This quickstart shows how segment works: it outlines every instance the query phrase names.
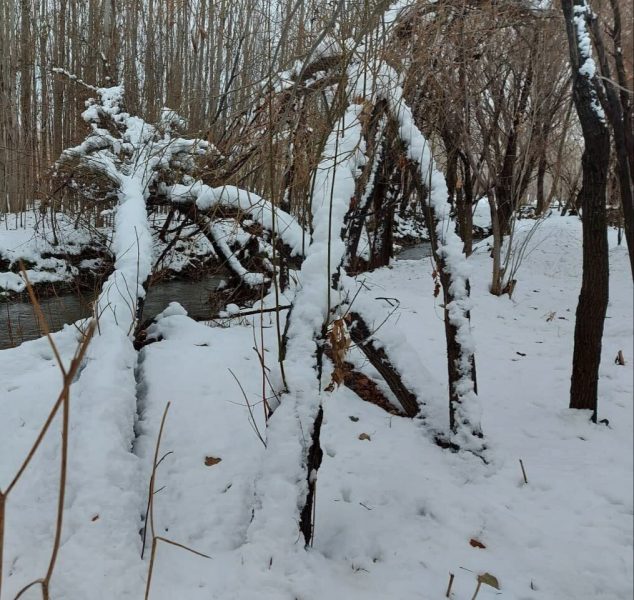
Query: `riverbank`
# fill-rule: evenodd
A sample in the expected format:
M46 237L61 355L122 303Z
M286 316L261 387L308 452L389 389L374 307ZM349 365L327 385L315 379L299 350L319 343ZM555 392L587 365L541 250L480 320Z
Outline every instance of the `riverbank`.
M21 214L19 219L14 215L0 215L0 302L4 300L27 301L26 284L20 272L20 264L24 265L28 279L36 290L39 298L48 298L65 294L93 296L112 271L114 266L110 249L112 241L112 227L108 225L97 227L93 224L59 212L52 219L49 213L42 214L38 209ZM154 281L169 279L196 280L214 274L221 276L222 266L207 238L192 226L179 227L179 218L172 219L173 225L178 231L178 240L168 233L161 235L166 219L166 214L155 214L151 220L154 237L153 255L155 263L153 274Z

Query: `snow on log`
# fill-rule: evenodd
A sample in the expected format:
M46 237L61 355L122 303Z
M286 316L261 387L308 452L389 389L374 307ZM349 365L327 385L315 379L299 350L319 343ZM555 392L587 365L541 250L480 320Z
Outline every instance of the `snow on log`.
M205 227L205 231L209 236L214 248L219 256L223 258L228 267L240 281L251 287L257 287L269 281L262 273L248 271L241 263L229 246L225 239L229 233L227 224L222 222L213 222L209 221Z
M139 300L144 298L145 292L143 285L150 273L152 265L152 235L147 221L146 202L150 186L161 169L169 168L170 162L175 159L182 165L191 159L194 154L207 152L211 145L206 141L182 138L174 134L176 128L183 126L183 119L167 108L163 109L159 123L153 125L122 110L124 91L122 85L108 88L96 88L99 100L90 100L82 116L90 125L92 131L82 143L63 152L57 167L77 163L83 168L106 178L114 184L118 198L115 216L115 224L111 250L115 257L115 269L103 286L95 307L100 328L113 321L128 335L132 332L136 319Z
M139 556L139 538L140 516L143 512L146 481L142 481L139 460L132 452L137 405L135 370L138 362L132 338L137 320L138 305L145 295L144 285L152 267L152 238L146 211L147 190L159 171L176 158L182 163L207 144L172 136L172 129L178 120L171 111L165 110L160 123L155 126L122 111L123 89L118 87L97 89L99 100L91 103L82 116L91 124L92 132L83 143L64 152L57 163L61 167L70 164L104 177L113 184L118 197L111 250L114 255L114 270L104 284L95 305L98 328L87 353L83 367L71 391L71 430L69 442L68 497L64 525L64 541L60 550L60 576L53 577L53 596L73 598L104 597L99 582L109 581L108 597L127 598L133 594L125 582L144 579L145 567ZM90 577L77 577L78 573L90 574Z
M340 304L339 292L333 289L333 277L341 266L346 248L341 236L345 217L355 192L355 177L363 160L361 126L358 117L360 106L352 105L336 125L328 138L321 162L316 172L311 204L313 235L300 271L298 291L294 301L288 328L285 367L288 391L269 421L267 429L267 447L256 489L258 505L249 532L249 540L263 549L273 545L290 549L297 547L299 513L305 507L308 490L307 463L312 432L318 415L322 396L317 362L318 342L328 321L331 308Z
M434 233L435 254L439 262L439 269L448 280L443 284L446 299L445 312L446 324L453 328L450 341L455 345L455 364L451 365L452 351L448 347L450 379L450 400L454 440L461 448L480 452L484 448L481 432L481 408L476 388L474 352L475 346L470 327L469 270L466 257L462 251L462 242L455 231L454 224L450 216L451 210L445 178L436 167L429 143L416 125L410 108L405 101L396 73L389 67L383 66L379 75L380 86L378 94L387 100L390 112L397 124L399 137L404 144L407 156L415 166L421 183L427 188L429 208L432 216ZM456 370L456 376L451 376L452 368Z
M293 255L298 255L302 253L305 233L302 227L293 216L254 193L229 185L213 188L204 184L199 180L190 185L178 184L170 186L163 186L160 190L175 204L189 204L194 203L199 211L210 211L214 208L220 206L239 210L249 215L264 228L278 235L283 242L290 247Z

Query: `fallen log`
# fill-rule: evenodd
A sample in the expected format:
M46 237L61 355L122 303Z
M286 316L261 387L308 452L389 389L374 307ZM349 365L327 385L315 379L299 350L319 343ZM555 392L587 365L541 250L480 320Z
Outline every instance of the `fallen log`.
M352 323L349 327L349 332L352 340L363 353L372 365L381 375L401 405L406 415L414 418L420 411L419 403L415 394L405 385L399 372L389 359L385 350L376 346L371 339L372 333L363 318L357 312L350 313Z

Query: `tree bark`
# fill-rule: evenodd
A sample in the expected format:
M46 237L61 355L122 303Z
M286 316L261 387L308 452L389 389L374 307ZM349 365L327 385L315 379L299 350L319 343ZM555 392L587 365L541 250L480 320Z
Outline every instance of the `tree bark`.
M598 105L598 78L579 71L585 65L589 54L582 55L581 33L583 20L592 18L589 6L582 0L562 0L570 51L573 83L573 100L581 124L585 145L582 161L582 186L580 197L582 211L583 245L583 266L582 285L576 315L573 360L570 395L570 408L592 410L592 420L596 422L597 416L599 367L600 363L604 322L609 296L609 270L606 219L606 190L610 149L610 139L607 125Z
M406 415L413 418L418 414L420 409L416 395L405 385L399 372L394 366L383 348L377 348L370 339L372 335L366 323L358 313L351 312L352 325L349 330L351 339L363 353L372 365L381 375L401 405Z
M536 213L539 217L545 212L547 204L546 203L546 197L544 189L544 184L547 162L546 164L545 148L540 156L537 173L537 198Z
M526 111L533 79L533 64L529 62L510 130L507 141L501 169L497 176L496 189L497 210L501 235L504 236L510 233L511 218L517 207L522 191L521 179L516 176L517 151L519 139L518 132L522 119Z
M492 192L487 193L490 210L493 236L492 263L492 279L490 289L491 294L498 296L502 295L502 286L503 274L501 264L501 248L503 240L501 233L500 220L496 205L496 201Z
M462 358L466 351L458 334L458 329L451 319L449 313L449 305L456 300L453 289L451 275L448 271L444 258L438 251L438 241L436 233L437 220L434 210L427 198L428 192L427 188L420 177L417 165L410 163L409 167L422 204L426 225L431 237L434 258L443 293L445 334L447 347L447 359L449 390L449 419L451 431L456 432L460 426L472 426L474 435L482 438L482 433L479 428L479 424L460 423L457 417L458 408L462 401L460 393L456 386L461 379L461 375L459 366ZM470 362L469 378L473 383L474 391L477 395L477 379L475 359L472 355ZM471 289L467 280L467 293ZM465 318L471 318L468 311Z
M618 2L611 1L614 19L614 55L618 80L621 87L620 94L614 83L600 27L596 18L590 20L594 40L596 47L603 80L601 99L603 107L611 125L617 162L617 171L624 222L624 229L628 247L632 275L634 276L634 215L632 166L634 162L634 149L632 145L632 117L630 96L622 90L627 85L622 62L620 13Z

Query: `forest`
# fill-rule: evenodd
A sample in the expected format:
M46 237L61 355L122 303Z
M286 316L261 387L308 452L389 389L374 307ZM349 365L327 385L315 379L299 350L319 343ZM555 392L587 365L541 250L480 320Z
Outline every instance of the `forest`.
M269 600L392 599L624 600L634 595L634 328L633 324L634 224L633 8L620 0L0 0L0 600L173 599Z

